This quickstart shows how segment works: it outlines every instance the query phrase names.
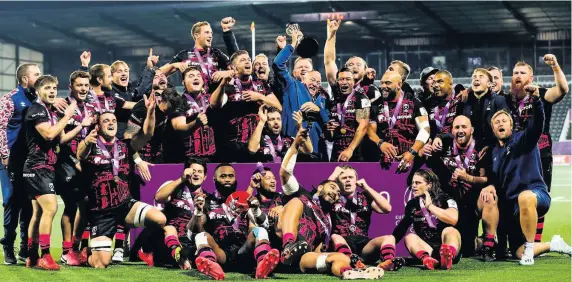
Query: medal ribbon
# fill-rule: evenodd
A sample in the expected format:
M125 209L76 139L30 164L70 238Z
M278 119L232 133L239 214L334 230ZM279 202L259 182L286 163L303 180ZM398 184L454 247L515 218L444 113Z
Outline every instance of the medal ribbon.
M203 73L207 75L208 80L212 79L211 78L211 74L210 72L212 68L213 64L211 54L211 49L207 48L207 61L206 65L199 51L196 47L194 50L195 57L197 58Z
M401 90L400 95L400 96L397 103L395 108L394 109L393 115L390 119L389 112L389 106L387 101L384 101L384 109L383 113L388 122L389 126L389 129L393 129L395 125L397 120L397 116L398 116L401 110L402 105L404 97L404 93Z
M426 220L426 221L430 228L436 228L436 224L431 216L429 212L425 206L423 199L419 198L420 207L423 214Z
M269 149L272 156L274 162L277 163L281 163L282 159L279 155L278 157L277 151L280 152L282 151L284 143L280 135L277 138L277 143L276 148L274 145L271 139L268 135L265 135L264 139Z
M465 153L464 166L461 160L458 150L458 145L455 140L453 146L453 152L455 156L455 160L459 168L464 167L462 168L468 169L470 160L470 156L471 156L474 150L475 146L475 142L474 138L469 146L469 147Z
M113 174L114 176L118 176L119 168L119 156L118 143L116 138L113 145L113 157L112 159L111 155L100 138L97 138L97 145L100 149L105 158L110 159L112 163L113 170Z
M439 106L436 106L434 109L434 118L438 127L441 129L445 123L446 122L446 118L449 112L449 108L451 103L455 98L456 93L454 91L453 94L451 98L446 104L443 109L443 111L442 115L439 115Z

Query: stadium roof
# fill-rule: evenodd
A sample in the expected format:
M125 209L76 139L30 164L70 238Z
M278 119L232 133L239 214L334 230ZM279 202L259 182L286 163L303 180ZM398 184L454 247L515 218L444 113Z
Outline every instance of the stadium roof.
M496 34L505 37L524 38L557 36L570 38L571 20L571 2L460 1L456 2L412 1L384 2L356 1L264 1L140 2L47 2L1 2L0 7L0 39L45 52L54 51L103 49L117 54L144 55L148 47L172 51L191 46L190 27L197 21L205 20L210 22L214 30L220 32L220 21L223 17L232 16L238 21L233 29L241 48L250 49L250 21L256 22L257 50L271 50L276 36L284 33L286 23L297 19L305 33L315 37L322 43L325 38L325 17L336 16L343 12L346 22L338 34L339 41L362 42L369 44L403 45L409 38L430 38L434 37L481 40ZM215 46L222 47L222 38L218 35L215 39ZM551 35L544 31L561 31Z

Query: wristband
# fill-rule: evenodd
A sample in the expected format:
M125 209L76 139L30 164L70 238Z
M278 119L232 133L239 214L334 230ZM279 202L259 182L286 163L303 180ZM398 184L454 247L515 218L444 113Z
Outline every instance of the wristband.
M377 147L381 147L381 146L384 142L381 138L377 143Z
M414 156L417 156L418 154L418 152L412 148L408 151Z
M203 213L196 208L195 207L193 214L196 216L203 216Z
M137 166L138 165L142 162L142 159L139 157L135 159L134 158L134 162Z

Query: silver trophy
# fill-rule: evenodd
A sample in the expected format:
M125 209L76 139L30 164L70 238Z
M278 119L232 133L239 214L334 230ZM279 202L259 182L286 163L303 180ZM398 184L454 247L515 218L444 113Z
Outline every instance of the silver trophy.
M295 33L299 34L297 45L296 52L300 57L305 58L309 58L314 56L318 53L319 45L316 39L309 37L304 37L304 36L298 24L293 22L286 25L286 34L291 37Z

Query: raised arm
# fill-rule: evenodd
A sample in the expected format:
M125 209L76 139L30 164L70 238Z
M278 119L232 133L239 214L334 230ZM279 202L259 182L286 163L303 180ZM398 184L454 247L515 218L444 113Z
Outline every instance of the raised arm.
M287 44L277 55L274 59L273 64L273 68L276 72L277 77L284 82L284 91L289 87L295 83L295 78L292 77L288 70L287 64L295 49L295 41L292 41L292 44ZM278 36L277 41L284 41L287 39L283 36Z
M235 23L235 19L231 17L226 17L221 20L221 26L223 33L223 38L225 45L227 49L227 53L230 55L234 54L235 52L239 50L239 48L234 34L231 30ZM252 57L256 56L256 54L251 54Z
M364 179L360 179L357 183L360 187L362 187L367 194L373 201L371 205L371 208L379 214L392 212L391 211L392 208L388 200L384 198L381 194L374 189L370 187Z
M335 47L336 43L336 34L341 22L340 20L328 20L328 37L325 44L324 51L324 66L327 80L330 85L336 85L336 77L338 70L336 62L336 51Z
M555 86L547 90L544 98L547 102L552 103L557 103L563 99L565 95L569 92L569 89L565 74L560 67L555 56L551 54L546 54L544 57L544 62L549 65L552 69L554 73L555 82Z
M294 169L296 162L298 151L298 147L305 142L308 137L308 133L307 129L300 129L297 134L295 139L292 145L288 150L283 159L280 171L281 182L282 182L284 194L291 195L299 190L299 184L293 174Z
M539 95L539 90L537 86L533 85L529 85L525 87L525 91L532 95L532 101L533 99L532 108L533 112L532 116L532 120L528 123L518 143L528 149L532 149L536 147L539 140L542 134L543 128L545 121L545 114L543 105Z
M161 203L165 203L171 200L171 196L176 189L187 182L193 171L189 168L185 169L180 177L174 180L167 182L157 190L154 197L156 202Z
M248 145L248 150L251 154L255 154L260 148L260 143L263 131L267 121L267 110L265 106L264 105L260 107L259 108L258 115L260 119L257 125L257 126L249 140Z

